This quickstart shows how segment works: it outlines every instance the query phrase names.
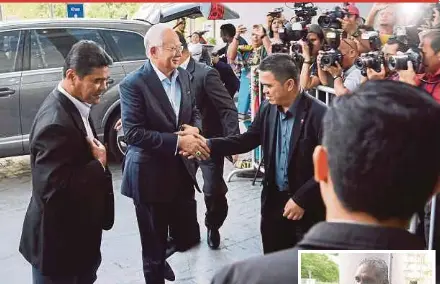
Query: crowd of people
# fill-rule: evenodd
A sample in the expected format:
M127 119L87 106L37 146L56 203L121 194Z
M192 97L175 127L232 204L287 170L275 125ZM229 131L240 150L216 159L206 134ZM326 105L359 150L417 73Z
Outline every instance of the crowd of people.
M262 146L264 174L261 202L261 230L263 256L232 264L220 270L211 283L295 283L298 279L298 250L318 249L395 250L427 249L431 213L430 199L440 190L440 71L440 32L438 6L432 6L432 17L415 37L409 27L397 28L394 4L375 4L364 22L356 5L349 4L316 24L299 17L288 21L280 10L268 13L266 26L258 24L251 27L251 45L245 40L246 26L221 25L221 36L226 45L217 51L205 47L203 33L193 33L189 44L185 33L186 19L179 19L173 29L163 23L152 26L145 36L145 46L148 57L144 65L127 76L120 84L121 122L128 148L122 166L121 194L133 200L141 240L144 282L159 284L176 278L166 259L176 252L183 252L200 243L200 226L197 219L196 189L204 195L208 247L218 249L221 242L220 229L228 215L227 186L223 178L224 158L246 153ZM33 195L24 221L20 252L32 264L34 283L94 283L101 260L100 250L102 231L112 229L115 212L110 170L107 165L105 146L98 141L88 116L91 105L99 103L100 95L106 90L112 60L97 43L81 40L72 49L66 59L62 81L48 97L37 114L30 136ZM319 84L335 89L329 106L309 95ZM261 103L253 117L249 113L251 96L261 96ZM416 213L420 222L418 233L408 232L409 221ZM286 40L286 30L297 31L302 37L295 41ZM203 187L199 187L196 178L198 167L203 173ZM247 131L240 133L239 120L244 122ZM292 20L302 27L298 30L293 30ZM378 28L372 27L377 16Z

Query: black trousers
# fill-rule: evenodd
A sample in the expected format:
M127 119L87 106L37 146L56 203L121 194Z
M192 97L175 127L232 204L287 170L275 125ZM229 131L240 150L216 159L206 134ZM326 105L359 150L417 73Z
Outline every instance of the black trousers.
M290 197L287 192L280 192L275 188L271 188L265 197L262 213L260 227L264 254L279 251L293 247L300 241L301 241L304 235L314 223L309 217L306 212L301 220L290 220L283 216L284 208Z
M193 238L192 234L197 234L200 239L199 225L194 211L188 211L189 203L196 208L196 202L194 198L194 188L190 182L181 183L181 189L178 196L172 202L160 203L135 204L136 213L141 240L142 250L143 269L145 280L147 284L160 284L164 283L165 254L167 245L168 231L172 230L176 242L184 242L188 239Z
M209 229L219 229L223 224L227 216L228 210L228 205L226 195L228 189L223 177L224 167L224 157L212 156L209 160L200 162L200 166L203 176L204 183L203 188L204 197L206 209L205 218L205 226Z
M99 258L94 266L84 272L78 273L79 275L62 277L58 276L44 276L38 268L32 267L32 272L33 284L93 284L97 279L97 271L101 263L101 258Z

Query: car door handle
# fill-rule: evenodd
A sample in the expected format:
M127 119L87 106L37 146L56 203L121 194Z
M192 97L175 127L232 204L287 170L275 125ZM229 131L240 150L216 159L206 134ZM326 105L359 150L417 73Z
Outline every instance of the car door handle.
M108 83L109 85L114 83L114 79L108 79L107 81L107 85Z
M0 97L4 97L9 96L15 94L15 90L8 88L0 88Z

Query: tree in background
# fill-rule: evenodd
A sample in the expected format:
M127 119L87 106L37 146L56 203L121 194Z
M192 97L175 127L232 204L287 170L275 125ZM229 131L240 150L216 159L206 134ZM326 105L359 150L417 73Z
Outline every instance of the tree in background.
M84 5L85 15L88 18L101 18L118 19L127 15L129 19L139 8L143 4L139 3L89 3ZM50 3L10 3L8 4L2 4L3 14L6 20L36 19L50 18ZM67 18L67 5L63 2L58 4L53 4L54 16L56 18Z
M311 253L301 253L301 278L305 279L309 278L309 272L311 273L312 279L322 282L328 282L332 283L338 282L339 278L339 269L337 264L333 261L325 254Z
M133 14L136 13L142 4L143 3L89 3L85 5L85 13L87 18L103 18L118 19L127 15L129 20Z

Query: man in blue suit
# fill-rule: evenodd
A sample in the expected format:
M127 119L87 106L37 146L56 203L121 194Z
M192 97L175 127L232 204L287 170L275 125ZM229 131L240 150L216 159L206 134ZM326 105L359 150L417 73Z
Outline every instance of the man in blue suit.
M209 158L209 148L192 134L200 133L201 123L194 96L191 92L189 75L185 70L178 68L181 58L182 46L176 33L163 23L150 28L145 37L145 45L149 60L139 69L128 75L120 84L122 124L128 146L123 168L122 194L133 199L141 238L144 276L146 283L164 284L165 272L165 259L168 231L171 227L178 235L184 235L188 232L198 232L187 226L199 226L196 220L189 210L184 210L190 204L197 205L194 196L194 186L199 190L195 177L196 169L194 162L179 156L179 152L186 149L195 155L200 161ZM179 130L184 132L184 135L176 135ZM173 276L166 280L175 280Z

